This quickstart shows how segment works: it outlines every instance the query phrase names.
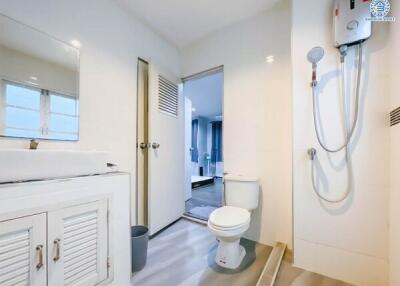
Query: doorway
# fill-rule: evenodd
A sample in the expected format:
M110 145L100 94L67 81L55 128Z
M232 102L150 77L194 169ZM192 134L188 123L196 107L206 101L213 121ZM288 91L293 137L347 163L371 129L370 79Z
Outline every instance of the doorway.
M222 206L223 198L223 175L224 171L223 154L223 67L219 67L214 69L194 75L183 80L183 92L185 100L185 211L185 215L202 220L207 220L212 211Z

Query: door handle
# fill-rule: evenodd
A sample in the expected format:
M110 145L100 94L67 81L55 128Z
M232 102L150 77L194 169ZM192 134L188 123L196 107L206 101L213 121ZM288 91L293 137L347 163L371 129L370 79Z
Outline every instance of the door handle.
M150 148L150 144L148 144L143 142L142 143L141 142L139 146L141 147L139 148L143 150L144 149Z
M160 144L155 142L153 143L152 144L152 148L154 149L158 149L160 146Z
M56 253L53 259L54 262L57 262L60 258L60 242L61 240L57 238L58 239L53 240L55 241L53 242L56 249Z
M39 258L39 261L37 265L36 264L36 269L38 270L42 268L43 266L43 245L38 245L36 248L36 252Z

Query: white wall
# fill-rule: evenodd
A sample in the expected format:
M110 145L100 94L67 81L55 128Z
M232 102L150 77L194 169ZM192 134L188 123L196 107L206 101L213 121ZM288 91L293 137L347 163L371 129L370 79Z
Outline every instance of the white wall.
M390 186L391 190L390 197L390 246L389 250L390 272L390 286L395 286L400 285L400 200L400 147L400 124L390 127L391 133L390 144L391 160L390 171L391 177ZM398 2L392 1L392 14L397 17L397 21L391 25L390 38L390 43L391 47L390 54L390 89L391 98L390 111L396 108L400 107L400 81L399 83L400 74L399 70L400 64L400 59L399 55L400 47L400 6Z
M0 2L0 12L6 15L47 33L68 43L72 39L78 39L82 44L80 70L80 141L76 143L65 143L46 141L40 143L39 148L46 149L91 149L104 150L110 152L110 161L119 165L120 169L135 174L136 116L136 98L137 58L141 57L152 61L175 74L180 75L179 60L179 53L175 48L130 16L110 0L83 1L75 0L5 0ZM28 144L27 140L20 140L0 139L0 148L27 148ZM133 175L132 185L134 191L135 180Z
M290 44L290 9L288 1L281 1L278 5L257 17L234 25L219 31L183 49L182 53L183 75L186 76L224 64L224 155L225 171L230 173L257 176L261 179L262 190L260 206L253 216L251 229L247 237L268 244L273 244L278 240L291 244L291 135ZM266 64L266 55L275 55L275 63Z
M317 174L322 186L329 186L321 192L335 199L345 191L348 180L346 169L343 164L343 154L328 156L318 145L313 127L311 87L311 66L306 59L307 52L314 46L323 46L326 50L326 55L319 65L319 74L323 88L323 94L319 96L321 118L326 140L330 146L338 146L343 140L338 78L338 53L332 46L332 1L308 0L294 0L293 6L292 54L293 62L293 120L294 152L293 156L294 230L294 259L297 266L358 285L387 285L388 234L389 156L389 140L388 117L389 107L387 61L388 28L390 24L375 24L372 38L364 46L364 62L359 123L350 147L353 169L352 193L343 204L327 204L318 200L312 189L310 174L310 161L307 155L308 148L315 147L318 152L318 162L323 170ZM353 51L349 52L347 70L355 67L355 55ZM351 76L347 75L347 82L354 82L354 72Z

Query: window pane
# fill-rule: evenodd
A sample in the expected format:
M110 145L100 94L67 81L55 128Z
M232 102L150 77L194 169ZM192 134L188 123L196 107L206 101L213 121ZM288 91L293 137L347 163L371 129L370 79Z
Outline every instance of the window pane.
M48 138L55 140L78 140L78 134L59 133L56 132L50 132Z
M39 90L27 88L25 87L8 84L6 84L6 104L16 106L28 108L38 110L40 109L40 95L41 95Z
M68 97L51 94L50 97L50 112L57 113L59 113L71 115L77 115L77 101L76 99L72 97Z
M5 136L18 137L35 138L39 138L41 134L37 131L22 130L10 128L6 128L5 131Z
M64 116L66 115L51 114L50 117L50 127L49 125L50 132L63 132L78 133L78 121L76 117Z
M40 112L11 107L6 107L5 126L8 127L20 128L27 129L36 130L40 130Z

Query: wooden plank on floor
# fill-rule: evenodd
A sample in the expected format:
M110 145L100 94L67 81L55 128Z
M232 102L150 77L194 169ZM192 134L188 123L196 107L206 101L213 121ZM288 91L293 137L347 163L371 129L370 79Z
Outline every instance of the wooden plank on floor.
M279 269L281 263L285 252L286 246L286 244L278 242L273 249L268 259L264 268L256 285L257 286L273 286L275 282Z
M207 221L203 220L193 217L189 216L190 215L183 214L182 217L184 219L198 223L202 225L208 226L207 225Z

